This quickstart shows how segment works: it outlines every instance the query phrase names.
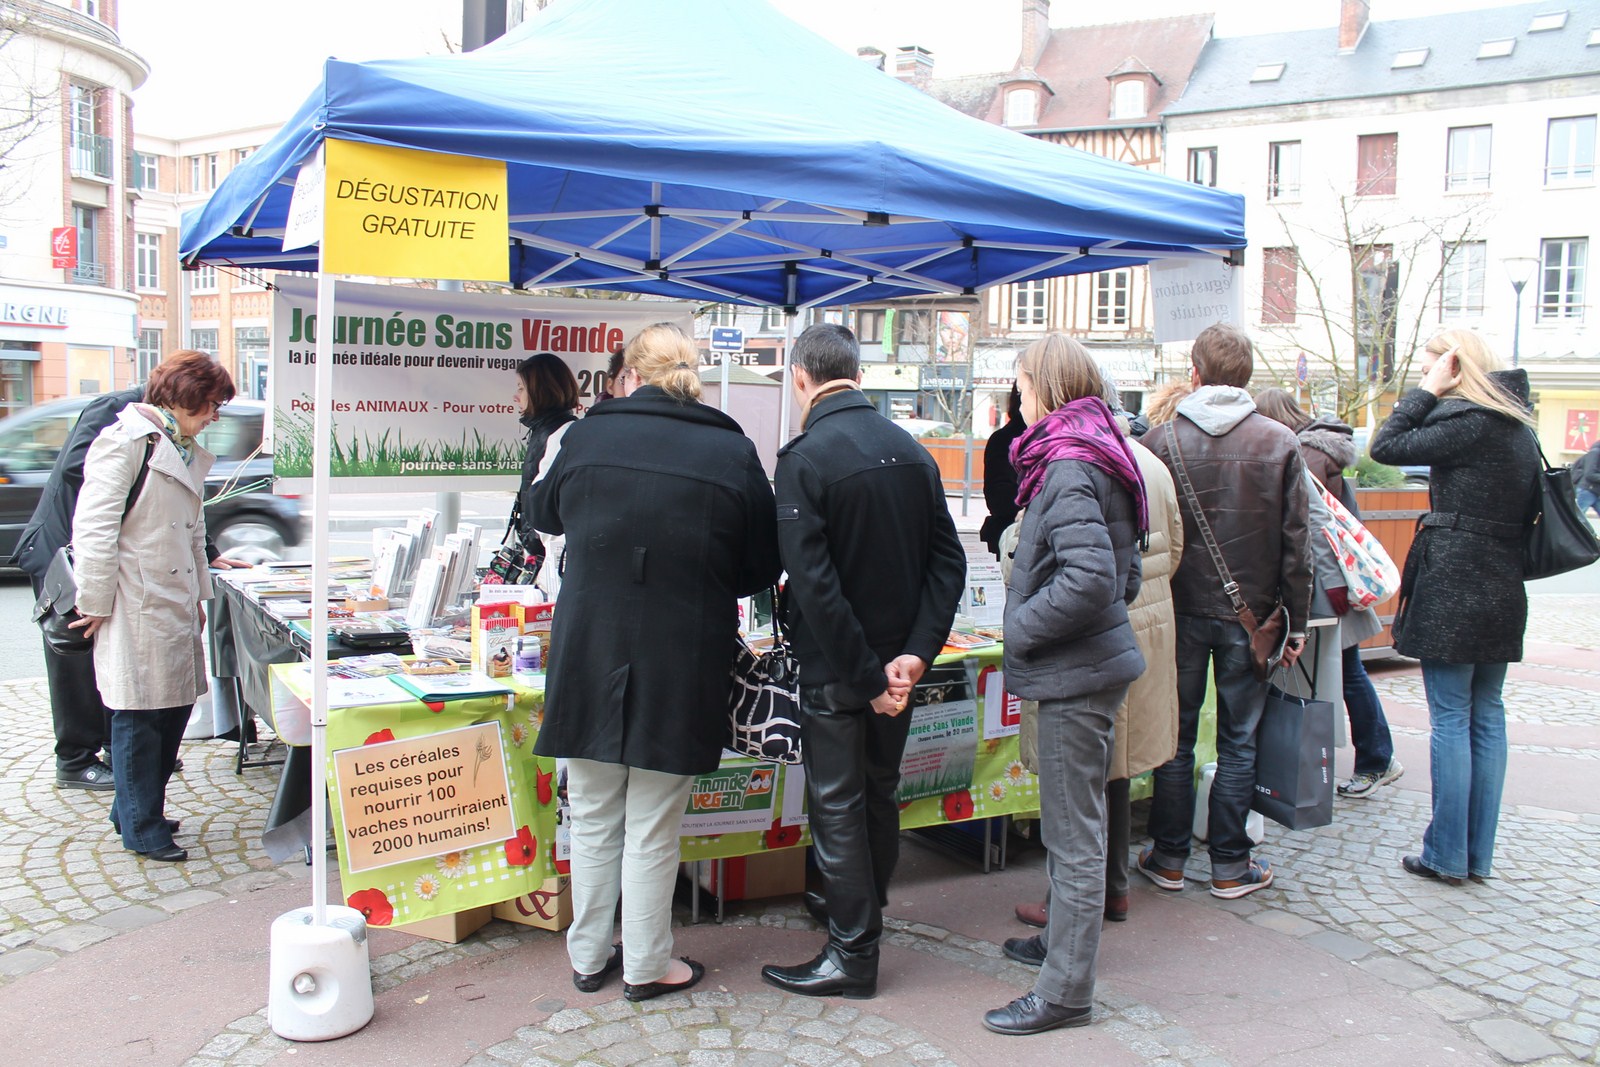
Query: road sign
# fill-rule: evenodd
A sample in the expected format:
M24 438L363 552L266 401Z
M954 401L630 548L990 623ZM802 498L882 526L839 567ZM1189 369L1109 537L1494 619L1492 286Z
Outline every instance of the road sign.
M714 351L722 351L739 352L743 350L744 344L744 336L741 328L715 327L711 329L710 348Z

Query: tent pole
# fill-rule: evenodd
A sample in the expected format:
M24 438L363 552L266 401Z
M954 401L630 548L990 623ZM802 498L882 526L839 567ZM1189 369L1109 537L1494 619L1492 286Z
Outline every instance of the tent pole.
M316 354L313 419L312 580L310 625L312 668L311 850L312 854L313 925L326 926L327 899L326 868L327 801L326 780L328 697L327 693L328 625L327 595L329 547L330 477L333 339L336 289L319 249Z

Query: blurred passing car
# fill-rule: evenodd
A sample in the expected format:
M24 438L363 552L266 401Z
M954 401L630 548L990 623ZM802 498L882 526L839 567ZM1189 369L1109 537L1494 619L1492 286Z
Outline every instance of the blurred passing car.
M954 435L954 427L950 422L916 418L893 419L894 424L898 426L914 437L948 437Z
M262 444L265 406L261 401L235 398L220 410L220 419L201 432L198 441L218 458L205 483L208 501L225 492L228 498L206 504L207 530L220 551L232 558L253 563L281 559L286 548L300 543L303 525L297 499L273 494L272 455L257 448ZM28 524L58 455L82 411L95 397L80 395L43 403L0 421L0 564L12 556L23 528Z

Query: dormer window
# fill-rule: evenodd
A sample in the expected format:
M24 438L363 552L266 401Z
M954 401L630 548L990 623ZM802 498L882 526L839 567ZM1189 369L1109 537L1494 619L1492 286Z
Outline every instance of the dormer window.
M1142 119L1148 114L1147 87L1145 79L1137 77L1120 80L1114 84L1111 119Z
M1511 56L1516 43L1515 37L1483 41L1477 54L1477 59L1498 58Z
M1032 87L1020 87L1009 90L1005 97L1004 124L1009 127L1033 126L1037 124L1039 91Z
M1264 82L1275 82L1281 79L1286 67L1284 62L1259 64L1255 69L1250 79L1251 83Z
M1401 51L1397 53L1391 65L1391 69L1398 69L1417 68L1423 66L1430 54L1430 48L1425 47Z
M1567 23L1568 11L1562 11L1539 14L1534 17L1529 28L1530 33L1544 32L1562 29Z

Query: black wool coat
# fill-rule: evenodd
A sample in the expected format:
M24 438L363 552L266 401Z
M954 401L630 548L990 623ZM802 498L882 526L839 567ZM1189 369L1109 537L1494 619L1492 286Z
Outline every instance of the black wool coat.
M1532 430L1515 420L1460 398L1437 399L1427 390L1414 389L1403 395L1371 443L1371 456L1380 463L1430 466L1430 506L1405 561L1403 583L1404 608L1395 625L1396 649L1403 655L1452 663L1500 663L1521 661L1528 610L1522 568L1522 538L1532 505L1540 461ZM1495 372L1495 383L1526 405L1529 393L1525 371Z
M567 565L553 623L545 711L535 750L540 755L577 758L683 775L715 770L726 737L731 666L737 632L737 599L773 585L779 573L773 493L752 443L732 418L700 403L678 403L657 387L647 386L596 407L564 433L548 471L530 493L530 517L537 530L566 536Z

